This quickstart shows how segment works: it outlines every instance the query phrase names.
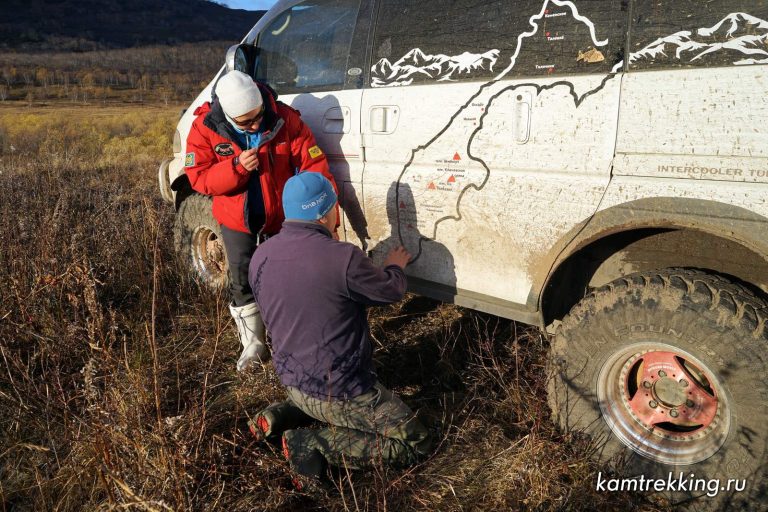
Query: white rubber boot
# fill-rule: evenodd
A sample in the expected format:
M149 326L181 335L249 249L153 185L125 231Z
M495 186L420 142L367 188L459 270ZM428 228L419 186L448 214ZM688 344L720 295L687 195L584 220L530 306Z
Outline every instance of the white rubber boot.
M231 314L235 321L238 331L243 350L237 364L237 370L241 371L247 368L251 362L264 362L268 359L269 353L268 349L265 344L266 336L266 330L256 303L252 303L244 306L236 307L232 304L229 306Z

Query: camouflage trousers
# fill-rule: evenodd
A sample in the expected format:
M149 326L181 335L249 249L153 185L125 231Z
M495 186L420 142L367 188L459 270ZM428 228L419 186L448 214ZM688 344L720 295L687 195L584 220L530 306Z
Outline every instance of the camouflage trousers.
M259 416L265 418L266 436L273 439L282 434L284 450L293 470L305 476L319 477L324 471L326 464L354 469L361 469L381 464L403 467L413 464L432 450L433 444L430 434L411 409L397 396L377 382L370 391L352 399L327 401L314 398L294 388L287 388L287 401L269 406ZM313 420L318 420L327 424L324 428L297 428Z

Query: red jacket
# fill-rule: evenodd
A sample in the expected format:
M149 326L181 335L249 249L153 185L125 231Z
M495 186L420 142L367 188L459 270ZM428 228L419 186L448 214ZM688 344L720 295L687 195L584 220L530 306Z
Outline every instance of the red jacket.
M225 117L217 99L212 103L205 103L194 112L196 116L187 139L187 151L185 161L185 170L193 189L202 194L213 196L213 216L220 223L234 230L254 234L260 231L258 226L251 232L247 210L247 201L257 201L262 198L253 197L254 187L248 187L249 179L260 179L265 219L261 233L272 234L279 232L284 218L281 198L285 182L299 170L320 172L331 181L338 194L338 188L333 177L330 173L325 155L319 148L311 131L301 120L299 112L281 102L277 102L269 89L260 85L262 95L267 106L263 122L267 128L262 134L258 154L259 168L250 173L241 165L234 166L234 158L244 150L231 126Z

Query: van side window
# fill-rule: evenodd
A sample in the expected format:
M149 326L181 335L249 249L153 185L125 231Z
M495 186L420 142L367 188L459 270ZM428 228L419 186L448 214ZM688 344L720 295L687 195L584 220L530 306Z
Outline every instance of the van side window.
M751 0L678 0L672 1L650 0L636 0L633 10L629 62L630 70L694 67L710 67L768 63L768 2Z
M542 0L496 0L487 2L434 0L381 0L374 37L371 86L375 87L456 81L488 80L497 77L536 77L562 74L609 73L623 63L629 0L618 1L588 0L549 2Z
M257 44L258 50L254 74L257 79L264 80L281 94L286 94L337 89L343 89L348 68L351 42L360 5L360 0L308 0L292 7L280 14L260 33Z

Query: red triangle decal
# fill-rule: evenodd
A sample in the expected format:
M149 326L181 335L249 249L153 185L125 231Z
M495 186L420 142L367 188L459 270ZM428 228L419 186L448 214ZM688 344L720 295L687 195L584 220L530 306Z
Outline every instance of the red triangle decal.
M455 161L457 161L461 160L461 158L458 152L456 152L453 157L454 162Z
M401 201L399 205L400 210L401 209L404 209L406 207L405 203Z
M450 183L455 183L456 181L456 180L455 176L451 175L448 179L447 182Z
M430 190L432 190L436 189L434 182L430 182L427 188Z

